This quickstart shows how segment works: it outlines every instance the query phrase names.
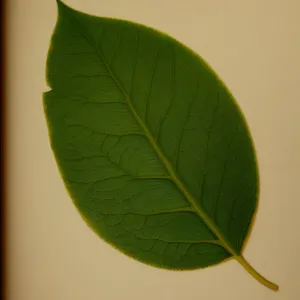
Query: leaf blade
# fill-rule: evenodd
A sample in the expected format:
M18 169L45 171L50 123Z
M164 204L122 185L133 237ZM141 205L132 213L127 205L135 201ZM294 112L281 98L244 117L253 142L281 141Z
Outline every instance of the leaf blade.
M256 168L250 136L240 114L231 96L215 75L200 59L175 40L143 27L138 27L138 35L134 24L117 20L108 20L101 18L92 18L74 11L60 3L62 9L65 14L73 14L71 18L87 23L85 30L92 28L99 28L101 24L105 28L109 27L110 32L115 32L116 47L115 51L106 51L106 53L112 53L109 59L99 50L98 41L103 48L109 42L103 42L103 29L101 35L96 36L94 30L90 30L88 36L84 33L84 40L90 44L100 59L100 73L95 77L95 69L87 68L92 72L86 79L97 79L99 84L99 76L104 76L108 82L100 82L107 89L107 83L111 89L114 85L118 87L119 92L114 91L106 97L102 93L99 97L99 91L94 93L94 84L85 82L80 84L90 91L92 86L92 92L86 96L91 101L97 101L98 97L106 101L126 101L133 118L140 127L142 132L138 131L137 127L130 128L130 132L136 130L140 135L144 134L165 168L171 176L172 180L184 197L210 229L218 237L229 256L238 254L247 231L248 227L243 225L243 235L235 239L236 244L227 241L228 237L222 232L214 222L218 215L216 208L216 203L223 199L223 187L226 176L225 175L228 157L214 157L213 163L207 163L207 154L214 154L208 141L206 147L202 147L205 139L219 142L223 149L229 148L228 141L233 135L233 130L237 130L233 123L227 130L221 137L214 134L215 127L213 119L222 120L222 114L229 115L241 122L237 136L246 137L246 147L250 149L246 160L252 169L252 177L250 181L254 182L252 197L248 202L252 205L243 219L248 222L247 218L252 216L256 206L256 199L253 195L257 194L256 189L257 182L256 177ZM159 47L154 56L151 50L149 55L143 54L148 57L147 63L142 66L150 66L149 61L154 62L149 68L143 68L147 74L148 89L145 93L134 86L144 86L137 84L136 78L145 79L140 71L137 61L141 61L141 57L134 62L132 51L124 51L125 44L124 39L134 41L134 36L144 37L144 41L148 39L158 40ZM201 164L192 164L189 158L194 161L198 154L196 150L205 149L203 159L204 171L200 174L201 180L195 181L197 170L201 168ZM210 116L203 124L199 124L197 117L190 118L191 111L201 112L203 105ZM197 136L194 131L198 134L200 142L190 156L183 155L182 147L188 148L194 141L192 137ZM200 76L205 79L206 92L197 97L196 89L202 84L195 81L191 74ZM235 229L239 226L227 225L233 218L223 220L224 214L221 214L221 223L223 231L226 225L230 239L231 226ZM70 91L70 87L75 87L76 94L82 94L81 89L77 90L77 81L68 78L70 85L67 93L75 93ZM165 97L159 99L163 104L160 111L153 95L165 93ZM64 88L59 83L49 80L51 86L57 91L64 92ZM202 198L214 206L203 208L198 198ZM137 99L142 99L134 96L144 94L144 105L139 108ZM143 53L140 43L136 42L132 49L137 49L134 53ZM222 166L224 171L216 175L213 171L217 162L218 167ZM163 77L168 78L168 88L160 84ZM190 86L192 81L192 88L188 94L181 86ZM116 76L112 68L117 68L123 71ZM197 68L201 70L200 75L192 65L197 61ZM115 29L123 26L123 36ZM124 34L124 27L128 30L134 28L133 32ZM216 191L215 200L211 202L212 191ZM128 123L122 123L120 127L128 129ZM174 139L166 139L171 130ZM124 61L128 63L124 68L119 67ZM132 65L132 73L128 75L129 65ZM171 99L175 105L176 111L172 110ZM90 52L91 48L86 48L85 42L84 51ZM173 57L175 59L168 62L167 56ZM236 212L233 208L230 214L235 216ZM200 101L207 97L211 102ZM173 129L178 127L177 123L182 125L177 131ZM187 112L184 114L177 114L181 110ZM217 128L225 125L219 122ZM48 66L56 64L52 62L48 62ZM234 237L242 234L234 232ZM193 173L188 169L194 166ZM216 185L216 179L217 175L220 177ZM159 64L161 57L165 58L160 61L165 63ZM161 132L160 136L152 133ZM236 203L240 198L234 197ZM179 168L180 177L176 174ZM77 122L79 113L75 115ZM84 116L83 121L89 120ZM213 92L217 86L217 93ZM185 97L188 101L182 102ZM168 146L162 142L167 141ZM137 101L131 101L131 97ZM165 103L163 99L169 99ZM110 116L116 116L113 112ZM89 121L95 121L92 117ZM107 128L113 128L110 124ZM107 171L111 171L111 165ZM234 189L230 185L229 190ZM227 201L225 197L225 209ZM195 196L190 193L189 188ZM124 59L124 56L131 59ZM153 44L148 41L148 45ZM180 73L175 71L180 69ZM225 136L225 141L221 141ZM110 76L112 81L108 80Z

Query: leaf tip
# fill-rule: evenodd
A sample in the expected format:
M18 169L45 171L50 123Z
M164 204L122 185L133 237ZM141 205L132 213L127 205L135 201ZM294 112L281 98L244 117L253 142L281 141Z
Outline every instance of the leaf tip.
M57 5L59 10L62 9L70 8L65 4L65 3L60 0L56 0Z
M67 6L64 2L60 0L56 0L57 6L60 8L68 7Z
M66 4L62 1L60 0L56 0L57 5L58 9L58 12L61 13L71 13L78 12Z

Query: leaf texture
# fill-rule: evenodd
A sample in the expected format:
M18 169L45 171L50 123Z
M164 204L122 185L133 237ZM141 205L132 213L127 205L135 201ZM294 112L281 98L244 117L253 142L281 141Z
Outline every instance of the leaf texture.
M74 10L58 1L59 15L48 56L47 67L47 80L51 90L44 94L44 104L52 147L65 184L76 206L85 220L100 236L123 252L143 262L164 268L179 269L192 269L206 267L234 256L240 256L257 205L258 189L258 174L254 148L246 122L232 95L210 67L196 54L173 38L145 26L125 21L91 16Z

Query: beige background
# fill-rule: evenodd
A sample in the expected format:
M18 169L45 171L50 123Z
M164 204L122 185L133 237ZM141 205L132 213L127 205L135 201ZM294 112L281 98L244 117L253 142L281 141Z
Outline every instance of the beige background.
M166 0L70 0L66 2L75 8L98 15L124 18L155 27L175 37L192 48L204 57L224 80L239 102L247 118L254 138L259 160L261 179L261 201L253 232L245 251L245 257L263 274L280 285L280 291L275 293L257 283L234 261L204 270L176 272L155 269L137 262L116 251L101 240L85 225L68 197L57 169L49 144L42 106L42 93L47 89L44 78L46 57L50 38L56 19L56 4L54 0L8 0L8 57L8 168L8 223L9 237L8 250L9 258L8 291L10 300L58 300L173 299L197 299L263 300L274 299L295 300L300 299L300 182L300 123L299 119L300 109L300 0L186 0L182 1Z

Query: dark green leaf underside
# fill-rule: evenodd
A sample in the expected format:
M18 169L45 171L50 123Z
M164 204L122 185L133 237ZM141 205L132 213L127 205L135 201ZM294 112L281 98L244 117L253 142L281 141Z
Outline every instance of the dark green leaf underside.
M75 204L84 218L101 237L125 253L141 261L165 268L186 269L205 267L219 262L234 255L239 255L248 232L257 203L258 179L254 150L246 123L233 98L224 85L202 59L180 43L166 35L140 25L120 20L94 17L74 11L59 1L59 18L51 43L47 65L47 78L51 91L45 93L44 100L52 147L64 181Z

